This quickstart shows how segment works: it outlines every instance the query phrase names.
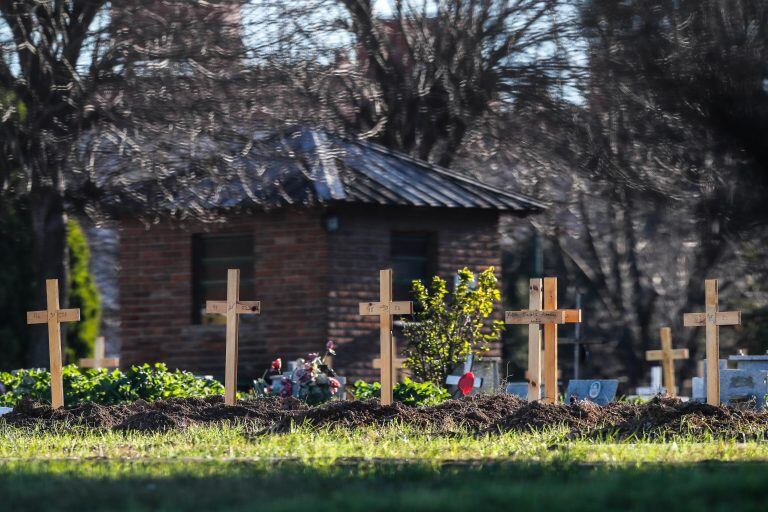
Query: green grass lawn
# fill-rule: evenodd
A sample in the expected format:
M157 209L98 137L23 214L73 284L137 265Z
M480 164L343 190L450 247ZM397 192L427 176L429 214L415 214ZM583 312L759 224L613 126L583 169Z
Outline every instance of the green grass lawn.
M302 427L289 434L258 435L243 427L217 429L208 427L163 434L101 433L62 428L53 434L0 426L0 510L308 510L433 510L447 511L497 507L507 510L646 510L666 505L671 510L765 510L765 494L768 487L768 444L681 438L669 443L641 441L627 442L568 440L561 431L477 437L469 435L435 436L405 427L378 429L316 431Z

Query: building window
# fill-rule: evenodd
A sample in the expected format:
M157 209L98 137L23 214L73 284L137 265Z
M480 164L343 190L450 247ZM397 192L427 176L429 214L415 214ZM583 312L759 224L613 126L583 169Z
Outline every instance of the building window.
M252 235L236 234L201 234L193 236L193 323L198 324L220 323L224 322L224 315L209 315L205 313L205 303L209 300L226 300L227 272L230 268L240 269L240 281L241 295L251 295L246 291L254 288L254 244Z
M420 280L427 286L436 272L436 237L435 233L419 232L392 232L391 237L391 260L394 274L393 279L393 292L394 300L412 300L411 283L415 280Z

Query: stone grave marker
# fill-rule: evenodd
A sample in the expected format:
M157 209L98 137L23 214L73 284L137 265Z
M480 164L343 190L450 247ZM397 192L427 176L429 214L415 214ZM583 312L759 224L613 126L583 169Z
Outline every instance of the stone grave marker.
M719 371L720 403L733 405L738 403L753 402L758 410L766 407L765 398L768 394L768 355L731 355L727 360L719 360ZM705 369L703 377L692 378L692 399L696 401L704 401L708 399L706 388L706 378L707 370ZM735 368L728 368L728 362L735 363Z
M413 309L411 301L392 302L392 269L380 270L380 297L379 302L368 302L359 304L360 316L380 316L380 348L381 370L381 405L391 405L393 401L393 390L395 369L394 364L395 358L393 337L392 333L393 315L400 315L411 314Z
M655 366L651 368L651 384L647 387L638 387L636 390L637 395L641 397L654 397L661 394L661 395L666 394L666 390L663 386L662 381L662 368L659 366Z
M105 338L102 336L98 336L95 341L94 346L94 358L84 358L79 360L79 366L83 368L103 368L118 367L120 363L119 357L111 357L109 358L105 357Z
M60 323L80 321L80 309L59 309L59 288L57 279L47 279L46 283L47 311L32 311L27 313L27 324L47 324L49 341L49 356L51 380L51 404L54 409L62 407L64 403L62 375L61 336Z
M9 413L13 410L12 408L4 407L0 407L0 416Z
M646 352L646 360L651 361L662 361L663 375L663 384L666 389L667 395L672 397L676 397L676 389L674 367L674 361L680 359L689 359L689 352L687 348L681 349L672 349L671 329L667 327L660 328L661 346L661 350L650 350Z
M587 400L595 403L599 405L606 405L615 399L618 386L618 380L574 380L569 381L568 387L566 393L566 403L570 403L576 400Z
M688 327L704 326L706 339L706 389L707 403L715 406L720 405L719 327L729 325L741 325L741 311L720 312L718 304L718 280L714 279L705 280L705 313L684 313L684 325Z
M221 314L226 316L225 376L225 405L234 405L236 401L238 353L238 340L239 314L261 314L260 301L241 301L239 297L240 269L228 269L227 280L227 301L206 301L206 312L210 314Z

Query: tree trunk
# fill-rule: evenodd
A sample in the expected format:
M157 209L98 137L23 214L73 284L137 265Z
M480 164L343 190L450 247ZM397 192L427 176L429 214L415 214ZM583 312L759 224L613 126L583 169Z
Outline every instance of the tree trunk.
M41 187L31 192L29 206L31 215L34 242L33 265L36 278L34 309L41 310L46 309L46 279L59 279L60 307L66 307L68 300L68 273L66 231L66 217L62 196L52 187ZM48 367L49 362L47 329L43 326L30 327L29 344L27 348L27 367ZM65 333L61 333L64 340Z

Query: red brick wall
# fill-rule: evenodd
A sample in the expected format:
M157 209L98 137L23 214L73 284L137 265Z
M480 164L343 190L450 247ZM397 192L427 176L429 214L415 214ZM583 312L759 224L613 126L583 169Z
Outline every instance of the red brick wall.
M262 301L262 315L252 320L241 320L239 347L240 376L243 381L260 375L272 357L294 358L322 347L326 340L327 310L326 288L328 261L327 238L318 212L283 210L268 214L254 214L233 219L224 224L179 226L165 223L147 229L136 221L122 221L120 232L120 288L122 365L162 360L170 366L218 376L223 375L224 355L224 325L192 325L192 235L203 232L252 232L254 239L255 269L255 289L241 288L241 299Z
M119 293L123 366L160 360L170 366L218 376L224 373L224 325L192 325L192 234L203 232L252 232L254 240L256 286L252 290L241 288L242 300L261 300L263 313L253 321L241 321L239 368L242 383L261 374L273 357L282 357L286 361L320 349L329 337L341 344L334 366L349 378L378 379L378 372L371 369L371 360L378 352L378 319L358 315L358 303L378 299L378 269L390 267L390 235L392 231L433 231L437 237L437 269L451 284L455 270L466 265L476 272L493 264L500 274L501 259L496 212L360 207L333 210L339 219L339 230L328 233L324 227L322 210L283 210L237 217L224 224L182 226L163 223L147 229L137 221L121 221Z
M497 276L500 276L501 266L497 213L477 211L385 208L349 208L337 212L341 228L329 235L331 261L329 303L329 336L340 344L336 365L348 378L372 380L379 378L379 372L371 367L371 360L379 355L378 317L359 317L358 303L379 299L379 270L390 266L390 235L392 231L433 231L437 237L437 272L451 284L457 270L465 266L474 271L483 270L489 266L495 266ZM500 346L495 346L489 355L500 356ZM403 341L396 331L396 341L400 346Z

